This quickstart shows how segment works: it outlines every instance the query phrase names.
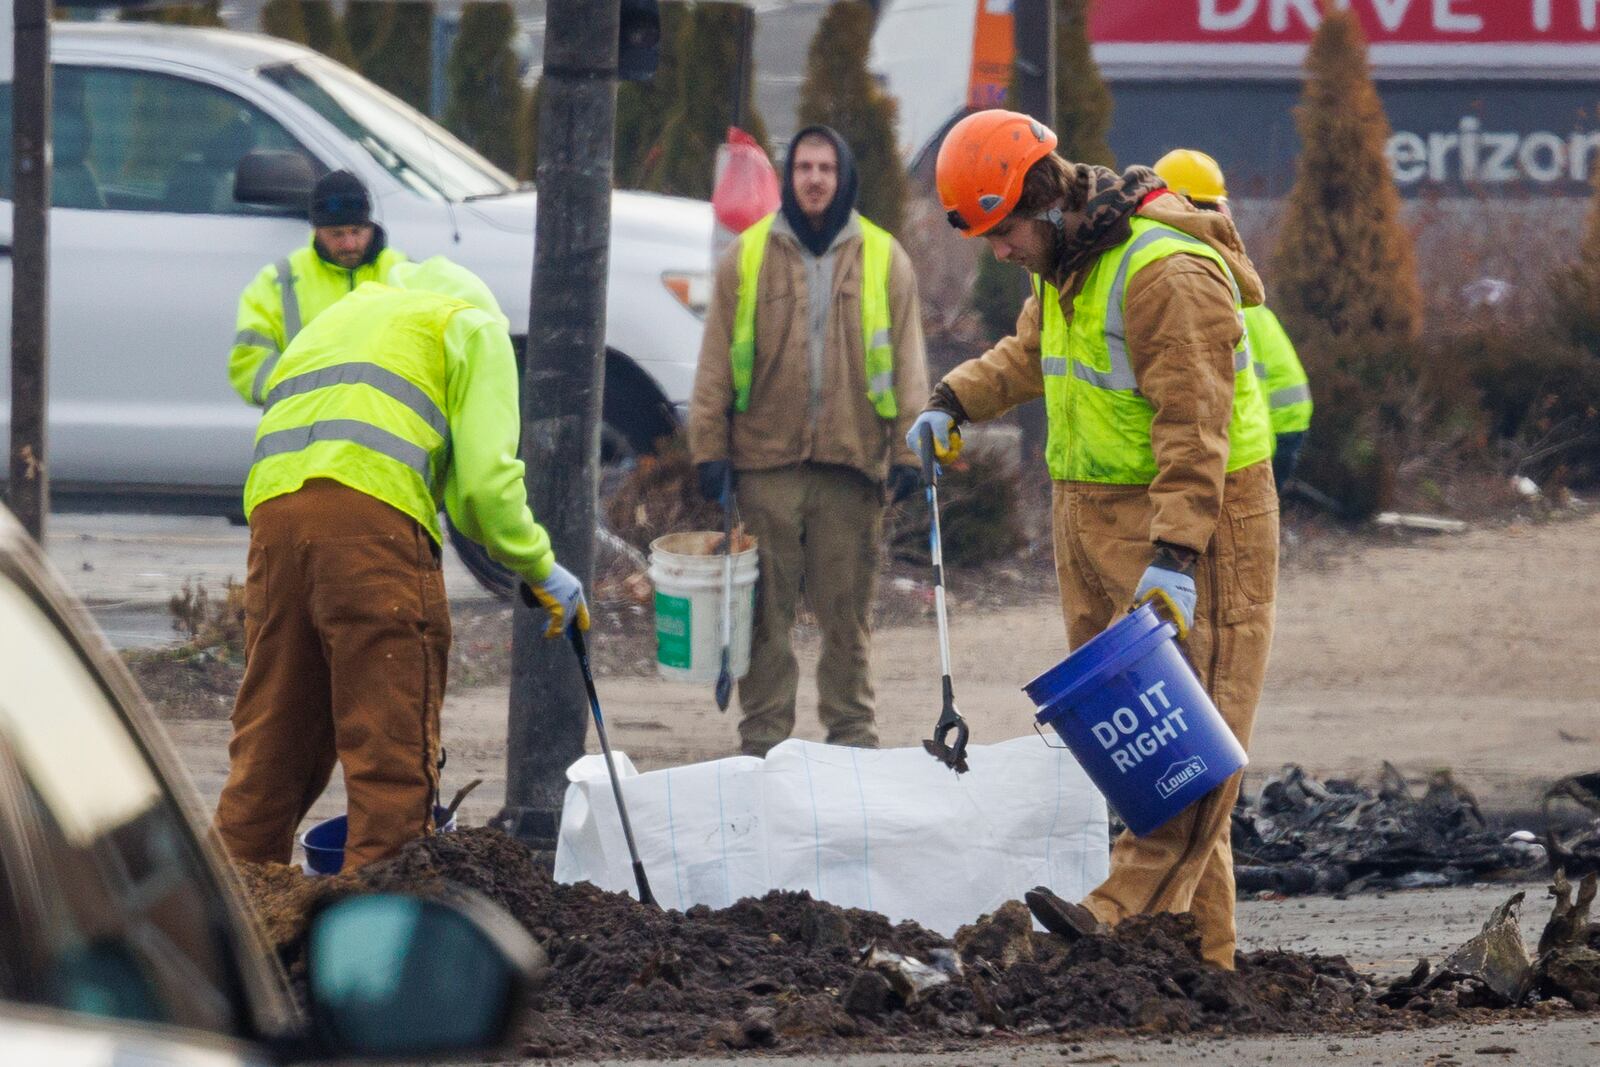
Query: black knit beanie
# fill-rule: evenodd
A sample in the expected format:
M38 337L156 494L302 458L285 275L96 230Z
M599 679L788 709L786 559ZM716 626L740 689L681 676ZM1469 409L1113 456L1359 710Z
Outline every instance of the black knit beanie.
M315 227L354 225L371 223L371 203L369 195L359 179L348 171L337 170L324 175L316 184L312 193L308 213L311 224Z

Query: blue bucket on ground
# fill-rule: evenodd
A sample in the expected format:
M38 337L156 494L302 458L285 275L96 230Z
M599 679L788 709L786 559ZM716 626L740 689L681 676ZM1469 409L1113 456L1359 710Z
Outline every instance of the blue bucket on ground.
M1036 723L1052 727L1130 830L1140 837L1156 829L1247 765L1247 757L1174 641L1178 629L1147 604L1132 612L1023 687L1038 709Z
M317 823L301 835L300 842L306 856L306 864L312 873L322 875L337 874L342 868L348 829L347 816L342 815ZM434 822L440 833L456 830L455 816L443 806L435 805L433 813Z

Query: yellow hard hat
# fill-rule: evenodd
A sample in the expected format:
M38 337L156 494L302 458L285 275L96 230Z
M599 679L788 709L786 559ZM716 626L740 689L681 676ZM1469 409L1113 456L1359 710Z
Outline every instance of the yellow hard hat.
M1195 201L1220 202L1228 198L1223 172L1214 158L1203 152L1192 149L1173 149L1154 164L1154 169L1172 191Z

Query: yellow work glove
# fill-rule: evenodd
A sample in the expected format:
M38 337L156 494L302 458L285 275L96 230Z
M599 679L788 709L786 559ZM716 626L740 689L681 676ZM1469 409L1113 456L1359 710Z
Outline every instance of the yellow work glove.
M543 608L549 615L550 621L544 635L548 638L563 634L567 626L575 624L580 631L588 631L591 621L582 584L574 574L556 563L547 577L542 582L522 584L523 601L529 606Z
M955 418L947 412L938 410L929 410L921 413L908 432L906 438L908 447L925 461L924 446L928 433L932 435L934 459L943 464L950 463L959 456L962 446L962 440L959 430L955 425Z

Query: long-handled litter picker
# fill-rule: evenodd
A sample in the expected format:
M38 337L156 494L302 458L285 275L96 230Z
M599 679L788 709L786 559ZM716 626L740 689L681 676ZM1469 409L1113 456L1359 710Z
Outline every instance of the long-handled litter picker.
M610 779L632 865L641 902L648 905L656 905L635 843L607 736L583 634L576 624L567 626L568 636L579 661L598 737Z
M715 699L719 711L726 712L730 702L733 683L730 666L732 631L734 497L732 464L730 460L724 472L722 491L725 534L723 546L724 564L721 630L721 659L720 672L715 685Z
M937 488L938 468L935 460L932 428L925 426L922 447L922 472L930 518L930 551L935 583L935 601L942 670L942 712L935 726L932 738L922 742L926 751L959 774L967 771L966 750L969 734L968 725L957 710L953 695L946 610ZM956 735L953 745L945 740L953 729Z

